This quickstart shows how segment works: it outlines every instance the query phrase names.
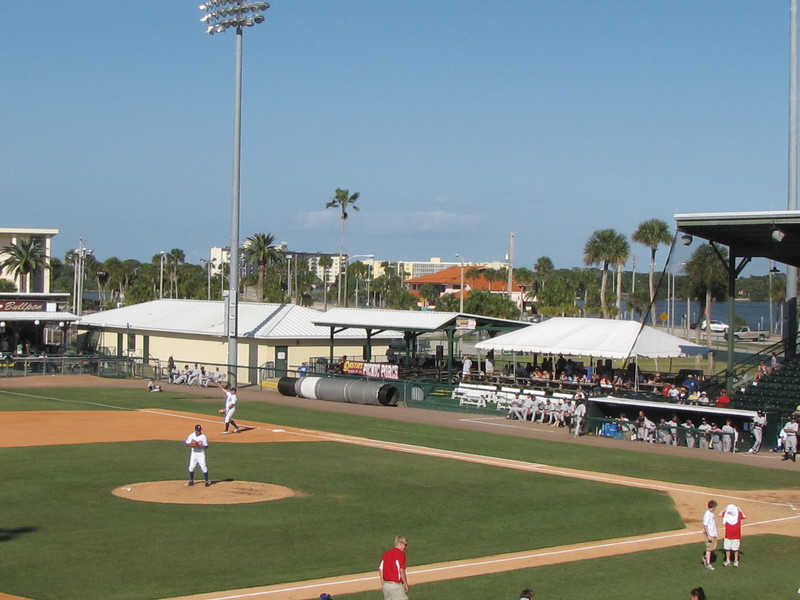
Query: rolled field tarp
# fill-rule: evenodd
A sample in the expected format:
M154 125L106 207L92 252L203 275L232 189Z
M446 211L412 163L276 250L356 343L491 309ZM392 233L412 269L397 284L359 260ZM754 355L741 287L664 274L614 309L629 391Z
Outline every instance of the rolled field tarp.
M376 381L312 377L302 378L282 378L279 382L278 390L284 395L338 402L346 402L360 404L391 406L395 406L399 399L399 392L395 386ZM289 383L281 384L282 380L291 380L291 390Z
M278 391L283 395L288 396L296 396L297 394L295 390L298 378L292 377L283 377L279 379L277 387Z
M319 382L324 380L324 378L307 376L299 379L295 388L297 396L310 399L317 399L318 397L316 391Z

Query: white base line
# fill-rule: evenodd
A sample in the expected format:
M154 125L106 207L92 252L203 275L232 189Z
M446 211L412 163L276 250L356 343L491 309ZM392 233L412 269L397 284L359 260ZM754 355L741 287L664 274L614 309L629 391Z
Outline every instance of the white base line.
M416 575L470 569L476 567L511 563L540 558L578 553L594 550L605 549L690 536L697 537L701 531L683 531L640 538L584 545L558 550L548 550L536 551L522 555L486 560L477 560L450 565L427 568L414 568L408 569L409 575ZM360 577L331 581L324 581L312 584L283 587L279 589L257 591L221 596L214 596L214 600L233 600L244 598L264 597L292 592L322 589L334 590L338 586L377 580L377 575L368 577ZM800 518L800 516L793 516L743 524L746 528L771 524Z

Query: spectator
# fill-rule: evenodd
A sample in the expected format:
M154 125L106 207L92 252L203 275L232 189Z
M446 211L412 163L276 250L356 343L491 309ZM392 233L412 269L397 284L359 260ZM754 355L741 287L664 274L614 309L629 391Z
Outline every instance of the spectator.
M731 399L726 390L722 390L721 394L716 398L715 406L721 408L727 408L731 401Z
M732 562L734 567L739 567L739 560L741 537L741 520L747 517L736 504L728 504L726 509L720 512L719 516L723 518L723 522L725 526L725 533L723 545L725 556L724 566L730 566Z
M707 509L704 513L702 520L705 543L705 552L703 560L704 566L709 570L715 570L712 564L713 560L713 556L717 546L717 537L718 533L717 529L716 518L714 511L718 504L714 499L708 501L707 505Z
M309 368L306 362L304 361L298 369L298 373L300 378L303 378L307 376L309 371Z
M702 587L698 587L690 590L690 600L707 600L707 597Z

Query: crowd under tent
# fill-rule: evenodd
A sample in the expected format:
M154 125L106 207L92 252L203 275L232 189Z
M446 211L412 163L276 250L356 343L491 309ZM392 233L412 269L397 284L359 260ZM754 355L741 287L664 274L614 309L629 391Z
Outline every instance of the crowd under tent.
M506 351L516 353L531 354L537 353L623 360L638 357L658 359L683 357L708 354L710 349L635 321L566 317L557 317L477 343L476 348L483 351Z

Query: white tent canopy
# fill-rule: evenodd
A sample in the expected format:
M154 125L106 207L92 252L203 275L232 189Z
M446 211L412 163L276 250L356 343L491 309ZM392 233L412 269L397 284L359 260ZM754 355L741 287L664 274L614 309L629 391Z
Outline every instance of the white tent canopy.
M587 318L576 318L561 317L550 319L476 344L477 349L485 351L491 350L536 353L547 353L617 359L625 359L635 356L650 358L667 358L688 356L708 353L710 349L634 321Z

